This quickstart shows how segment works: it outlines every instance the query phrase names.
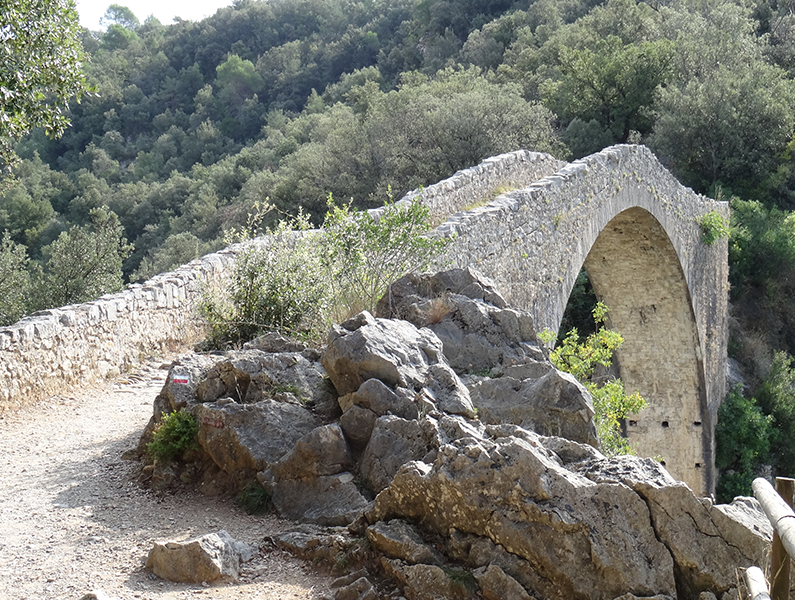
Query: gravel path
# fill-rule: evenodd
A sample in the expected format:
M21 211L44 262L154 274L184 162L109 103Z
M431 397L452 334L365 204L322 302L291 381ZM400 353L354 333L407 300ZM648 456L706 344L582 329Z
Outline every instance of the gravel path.
M142 568L154 540L181 540L224 529L235 538L259 547L264 537L288 529L292 524L272 516L248 516L228 498L210 498L197 494L160 494L141 488L134 479L137 462L122 459L122 454L135 446L152 412L152 402L162 386L167 372L154 364L146 364L134 375L68 396L57 396L28 410L0 417L0 599L81 599L86 592L101 589L113 598L162 600L201 598L316 599L326 592L331 578L317 572L308 564L280 551L261 545L258 557L244 565L240 583L214 586L167 583Z

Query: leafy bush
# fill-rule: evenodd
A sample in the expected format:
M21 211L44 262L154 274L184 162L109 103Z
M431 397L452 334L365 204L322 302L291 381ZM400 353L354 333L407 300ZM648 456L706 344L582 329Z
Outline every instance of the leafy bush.
M323 249L323 262L333 286L333 294L346 314L354 314L362 310L373 311L377 302L389 289L389 285L408 273L425 270L434 264L434 260L448 243L448 239L434 238L426 235L432 228L429 210L416 200L406 204L396 204L389 199L378 218L374 218L366 211L353 209L350 204L337 206L329 194L329 209L326 216L321 241Z
M272 503L271 494L256 482L249 482L238 495L237 500L240 505L249 515L262 514L269 512L272 507Z
M603 327L608 309L603 303L598 302L592 312L593 320L599 328L582 341L576 328L572 328L558 345L550 354L551 361L558 369L572 374L586 387L592 396L596 429L602 450L609 455L632 454L632 448L626 439L621 434L621 420L631 413L637 413L646 406L646 402L638 393L627 394L620 379L613 379L600 383L591 380L597 365L610 366L613 354L624 341L619 333ZM539 336L546 344L557 338L554 332L547 330Z
M752 495L751 484L759 468L768 455L772 431L772 417L764 415L762 410L754 398L747 399L743 395L739 385L732 390L719 408L716 432L716 466L720 473L717 489L717 497L720 502L729 502L738 495Z
M702 231L702 240L704 244L711 245L719 240L729 236L729 226L720 214L715 211L711 211L696 219Z
M198 309L211 326L207 345L217 348L229 344L236 345L269 331L278 331L293 334L312 335L317 332L326 315L328 283L319 259L316 236L309 231L308 221L301 215L296 219L280 222L263 241L253 241L238 254L228 290L225 294L206 294Z
M180 457L190 450L198 450L199 446L196 437L198 433L198 423L194 415L188 412L180 410L167 414L163 414L160 423L155 427L153 441L147 445L147 452L157 462L170 462Z

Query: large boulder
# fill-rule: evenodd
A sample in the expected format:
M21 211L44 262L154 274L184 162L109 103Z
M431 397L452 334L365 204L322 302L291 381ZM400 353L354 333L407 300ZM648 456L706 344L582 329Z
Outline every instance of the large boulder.
M419 461L404 465L387 488L377 496L375 509L367 516L371 522L399 517L423 523L442 536L454 529L486 538L520 560L515 566L522 571L510 575L537 595L551 600L578 599L610 600L628 591L640 596L676 595L673 562L668 550L656 537L646 503L634 491L619 483L596 483L563 467L562 462L528 431L526 438L503 437L492 440L467 437L442 446L432 467Z
M194 404L187 409L195 415L199 424L198 440L203 449L222 470L240 481L253 478L257 471L265 470L293 449L297 441L320 424L320 419L308 409L298 404L273 400L265 400L252 404L241 404L228 399L205 404Z
M736 586L736 569L766 563L771 538L770 529L761 523L767 519L756 504L741 501L730 507L715 507L709 500L697 498L685 483L675 481L658 461L629 456L610 459L598 459L583 464L578 470L581 474L598 483L619 483L633 489L648 505L654 529L658 537L670 551L674 561L679 597L698 597L703 591L721 595Z
M491 281L473 268L446 270L435 274L410 274L393 283L388 294L378 302L376 313L378 317L404 319L419 327L430 329L442 341L445 355L457 373L476 373L494 370L501 372L529 361L544 361L543 352L537 343L536 333L531 316L524 312L510 309Z
M296 520L327 525L347 525L358 517L368 503L358 490L350 471L355 465L347 442L339 425L331 424L316 428L298 440L293 449L269 469L272 480L272 498L274 505L282 515Z
M171 541L162 543L156 542L150 552L145 567L159 577L175 582L190 583L212 582L218 580L237 581L240 563L251 559L255 551L246 544L235 540L224 530L183 542Z
M441 341L431 332L426 329L419 329L406 321L377 319L365 311L338 326L334 326L328 340L328 345L321 357L321 361L339 394L343 396L357 392L363 383L370 379L377 379L392 389L403 388L411 392L422 392L434 402L440 410L475 417L468 391L447 363L443 354Z
M589 392L571 375L552 368L538 379L527 379L521 380L506 376L494 379L486 378L470 386L471 398L481 421L487 424L514 424L546 436L556 436L598 447L598 441L593 420L594 412Z

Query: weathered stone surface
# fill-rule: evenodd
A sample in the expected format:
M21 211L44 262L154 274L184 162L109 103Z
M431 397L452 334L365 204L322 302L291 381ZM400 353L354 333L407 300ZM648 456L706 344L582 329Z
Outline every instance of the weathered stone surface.
M499 438L493 441L463 438L441 447L433 467L420 462L407 463L397 474L388 488L378 495L375 508L367 517L372 521L397 517L421 521L438 533L445 534L454 528L487 538L525 561L532 569L522 577L512 576L534 593L549 599L611 599L628 591L640 596L659 594L675 595L672 555L656 538L645 502L626 486L614 483L597 484L564 468L557 457L543 448L538 440L535 445L518 438Z
M264 400L255 404L239 404L230 400L204 404L194 404L189 409L196 417L199 423L199 443L216 464L230 475L243 472L252 477L256 471L262 471L291 451L298 440L320 424L319 419L307 409L297 404L278 402L274 400Z
M226 531L206 535L196 539L183 542L172 541L163 543L156 542L149 554L145 567L161 578L176 582L191 583L211 582L220 579L237 580L240 562L244 562L253 558L253 550L248 546L231 538Z
M346 525L359 516L367 503L354 484L353 477L347 470L355 466L349 448L339 424L331 424L313 429L296 443L294 449L270 467L273 478L272 491L272 501L282 515L296 520L327 525Z
M288 479L304 479L337 474L353 469L354 463L347 443L339 425L331 424L315 428L297 441L294 448L282 458L271 466L271 470L277 482Z
M298 341L289 339L276 332L270 332L244 343L243 349L254 349L272 353L295 352L301 352L307 349L306 344Z
M388 522L380 521L367 528L366 533L371 545L377 550L392 558L397 558L411 564L417 564L422 563L439 565L443 564L444 560L440 553L426 544L413 526L400 519L394 519Z
M374 587L366 577L363 576L350 583L337 589L333 597L336 600L378 600L379 597Z
M390 414L377 419L371 436L360 463L360 470L364 482L370 490L377 493L389 485L393 477L404 463L414 460L420 460L433 448L432 439L433 430L416 420L405 420Z
M373 378L363 382L355 392L342 396L338 400L343 413L353 406L358 406L370 410L377 416L392 414L405 419L417 419L419 412L418 405L415 397L416 393L405 388L391 389L380 380Z
M480 420L487 424L514 424L546 436L556 436L598 447L598 441L593 420L593 409L590 394L572 375L551 368L541 379L527 379L523 381L507 376L494 379L484 379L470 386L472 403L477 409Z
M507 308L507 303L492 281L470 266L464 268L447 270L432 274L409 274L392 283L390 292L380 299L376 307L376 316L384 318L396 318L408 320L420 328L428 324L420 319L428 316L422 311L416 310L417 305L424 301L448 296L452 294L483 301L498 308Z
M527 592L515 579L508 575L498 565L490 565L475 570L473 574L480 588L482 594L485 600L503 600L507 599L516 600L534 600Z
M399 560L392 560L382 557L381 562L387 576L399 582L407 599L412 600L468 600L472 592L465 586L454 580L441 568L437 566L424 564L408 565Z
M510 309L491 281L470 267L445 271L432 275L408 275L394 284L390 293L382 298L377 307L377 316L402 318L411 322L418 327L426 327L434 332L443 343L445 355L453 368L460 373L486 371L496 369L501 372L510 367L543 358L543 353L537 345L532 319L528 314Z
M365 312L339 326L334 326L329 336L328 345L320 360L340 395L345 395L356 391L364 381L373 378L378 379L390 387L403 387L419 391L426 383L429 366L444 360L442 353L442 344L436 336L427 330L420 330L405 321L377 319Z
M334 475L314 477L305 479L284 479L274 484L272 499L274 505L282 516L298 521L331 526L342 526L347 525L357 519L368 506L367 501L358 490L351 473L345 472Z
M355 405L346 410L340 418L339 423L347 438L354 447L361 448L365 446L370 439L377 416L372 410Z
M679 597L696 597L704 591L722 595L736 585L736 569L764 563L770 540L755 520L735 520L732 516L742 512L743 518L750 515L750 504L742 507L738 504L733 509L717 509L707 500L699 500L685 484L675 481L659 463L653 460L627 456L587 462L579 469L583 475L596 482L615 482L628 486L640 495L648 505L654 529L658 537L670 551L674 561Z

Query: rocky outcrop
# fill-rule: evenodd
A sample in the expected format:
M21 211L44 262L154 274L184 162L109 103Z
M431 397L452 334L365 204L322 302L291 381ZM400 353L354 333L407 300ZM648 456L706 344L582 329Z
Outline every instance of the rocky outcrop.
M272 542L309 560L363 566L396 582L405 598L508 598L545 600L721 597L735 592L734 568L765 563L771 530L756 503L746 498L724 507L696 497L689 487L672 479L659 462L632 457L608 458L599 453L589 393L571 377L556 370L543 355L526 314L508 309L492 285L468 270L405 278L393 290L391 310L400 311L414 322L376 317L364 312L334 328L322 354L271 336L241 352L179 361L174 367L155 407L189 410L199 418L201 455L211 462L204 475L224 473L231 488L254 480L266 490L281 515L310 524L279 536ZM340 581L333 598L375 598L374 579L358 572ZM435 294L451 309L432 313ZM474 355L484 371L473 373ZM335 410L328 409L332 382Z

